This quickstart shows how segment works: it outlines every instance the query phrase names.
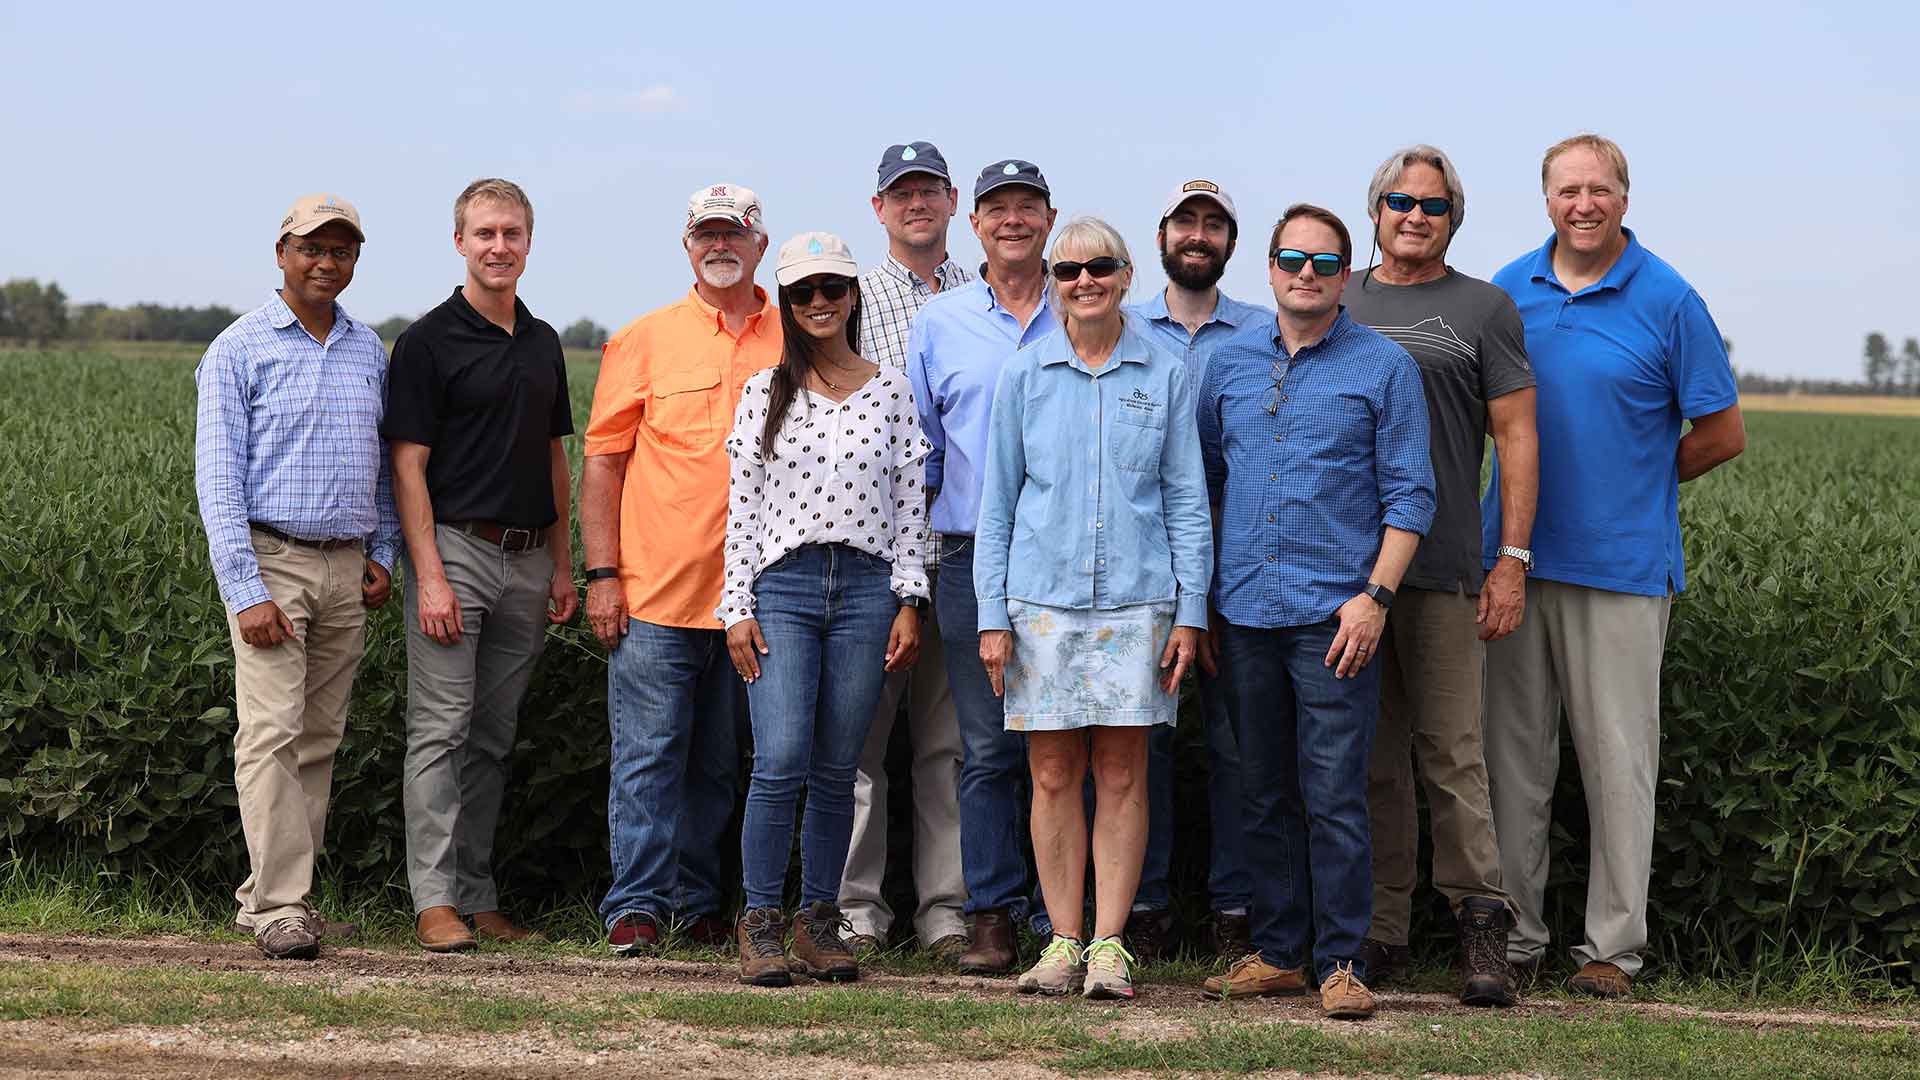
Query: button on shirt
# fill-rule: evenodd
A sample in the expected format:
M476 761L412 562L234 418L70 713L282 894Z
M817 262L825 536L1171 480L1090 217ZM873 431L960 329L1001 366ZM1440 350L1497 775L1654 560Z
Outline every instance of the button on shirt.
M1088 369L1060 329L1022 350L1006 365L996 392L974 563L980 629L1010 629L1008 599L1075 609L1110 609L1143 603L1173 601L1177 625L1206 629L1212 541L1195 411L1183 363L1129 322L1111 357L1096 371Z
M1250 326L1214 352L1200 398L1199 428L1208 482L1219 516L1214 602L1222 616L1238 626L1270 628L1310 625L1324 621L1364 588L1379 553L1384 525L1424 536L1434 516L1435 490L1429 455L1429 421L1419 370L1404 349L1350 319L1343 309L1323 339L1289 355L1271 323ZM1276 363L1285 376L1276 388Z
M1001 369L1020 347L1037 340L1058 327L1054 315L1043 299L1025 325L1001 304L984 277L933 297L913 320L907 365L923 431L932 449L926 463L926 486L938 492L930 513L931 530L944 535L974 535L977 525L993 397Z
M905 376L885 366L841 403L803 389L796 394L783 418L771 460L763 456L762 437L768 411L772 371L758 372L747 381L726 446L732 464L727 518L725 592L718 616L728 628L755 615L753 585L763 569L806 544L844 544L890 562L892 591L898 596L928 598L923 463L927 452Z
M1277 315L1271 309L1235 300L1223 292L1218 293L1216 306L1208 321L1192 333L1169 313L1164 289L1150 300L1127 308L1128 312L1140 319L1156 341L1170 349L1184 363L1192 397L1196 403L1211 356L1218 346L1246 327L1263 323L1272 323Z
M905 371L912 321L922 307L938 294L929 284L889 253L884 263L860 275L862 322L859 337L859 350L864 359ZM936 268L935 277L941 293L973 280L972 274L949 257Z
M619 571L630 615L663 626L718 629L722 622L714 615L723 591L723 549L729 476L724 444L743 388L749 376L780 361L782 337L778 313L760 289L762 304L737 335L727 330L723 314L691 289L683 299L636 319L606 343L585 443L586 455L631 453L621 494Z
M1683 422L1737 405L1737 387L1722 337L1702 299L1676 270L1641 246L1630 229L1625 250L1599 282L1570 294L1552 272L1553 239L1499 271L1493 282L1514 297L1537 381L1540 488L1532 535L1536 577L1618 592L1655 596L1684 590L1685 572L1678 515L1677 449ZM1500 476L1497 464L1482 506L1484 554L1496 553L1501 533Z
M399 525L393 501L387 451L379 432L387 381L386 351L376 333L334 305L334 323L324 343L313 340L277 291L267 303L239 318L212 342L196 370L196 491L209 542L210 559L223 601L235 613L271 599L261 579L248 522L259 522L306 540L365 538L368 556L391 571L399 543Z

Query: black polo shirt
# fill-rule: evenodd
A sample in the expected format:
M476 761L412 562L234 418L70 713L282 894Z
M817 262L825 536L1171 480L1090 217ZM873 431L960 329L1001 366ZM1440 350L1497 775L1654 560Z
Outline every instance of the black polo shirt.
M574 433L562 349L557 333L516 298L514 332L510 335L476 311L457 286L450 298L413 323L394 343L381 436L432 447L425 477L436 521L486 521L509 527L540 528L557 522L551 470L550 440Z

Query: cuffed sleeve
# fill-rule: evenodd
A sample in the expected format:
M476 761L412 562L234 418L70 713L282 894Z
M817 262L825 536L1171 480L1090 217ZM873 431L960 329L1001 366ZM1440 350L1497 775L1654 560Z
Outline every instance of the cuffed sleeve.
M1415 361L1401 349L1380 387L1374 440L1375 476L1383 511L1383 524L1425 537L1431 527L1436 507L1436 490L1430 455L1429 416L1422 383Z
M1007 599L1007 583L1014 517L1026 471L1024 429L1026 376L1032 365L1032 354L1020 353L1005 366L996 387L990 423L979 521L975 536L973 572L978 611L978 630L1011 630Z

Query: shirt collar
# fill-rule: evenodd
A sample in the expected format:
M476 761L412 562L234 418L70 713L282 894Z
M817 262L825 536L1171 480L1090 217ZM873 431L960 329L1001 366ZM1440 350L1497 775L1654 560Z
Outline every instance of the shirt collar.
M297 317L286 302L278 289L271 291L266 313L271 326L277 329L286 329L298 323ZM336 300L333 304L334 328L329 334L329 339L353 330L354 322L343 307Z
M1216 305L1205 326L1217 321L1237 330L1247 321L1250 315L1259 315L1259 310L1253 306L1236 301L1222 290L1217 294ZM1138 313L1148 321L1172 320L1166 300L1166 291L1164 288L1138 308Z
M1036 350L1036 363L1042 367L1071 363L1077 359L1064 326L1049 333L1033 346ZM1115 348L1108 365L1103 366L1103 370L1116 363L1148 364L1152 347L1130 322L1124 324L1121 337Z
M1336 343L1347 334L1354 324L1348 314L1346 305L1341 304L1335 319L1321 339L1302 348L1298 353L1289 355L1279 332L1277 320L1272 324L1270 338L1275 351L1284 357L1290 356L1296 359L1300 358L1310 351L1316 351Z
M1599 281L1588 287L1590 291L1618 290L1623 288L1645 262L1646 253L1631 229L1623 226L1622 231L1627 243L1619 256ZM1535 251L1529 273L1531 280L1546 281L1561 285L1553 270L1553 254L1558 237L1550 234L1544 244Z
M502 332L506 332L477 311L464 294L464 285L454 287L450 300L453 313L465 323L477 330L491 329ZM514 325L513 336L517 336L530 326L533 320L530 311L516 294L514 304Z
M914 272L890 252L881 266L883 271L909 287L930 287L930 283L925 282ZM954 285L960 267L949 255L935 268L935 276L942 292Z
M755 284L754 293L761 303L760 309L750 314L742 334L751 333L764 335L773 311L773 306L765 289ZM714 334L727 333L725 317L719 309L706 302L694 286L689 289L688 300L706 321L712 325Z

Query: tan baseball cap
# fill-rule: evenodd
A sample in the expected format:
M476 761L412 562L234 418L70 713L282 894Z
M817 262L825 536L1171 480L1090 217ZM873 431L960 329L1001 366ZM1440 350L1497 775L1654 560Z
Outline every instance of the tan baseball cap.
M778 251L775 275L777 283L785 287L815 274L837 274L851 278L858 277L858 265L848 245L835 234L814 231L799 234L783 244Z
M1237 225L1237 211L1231 198L1216 182L1205 179L1192 179L1179 186L1169 197L1160 216L1163 222L1185 201L1196 196L1211 200L1221 207L1230 219Z
M281 220L275 241L287 235L305 236L329 222L342 222L350 228L363 244L366 239L357 210L346 200L327 193L305 195L296 201Z
M691 232L701 221L723 219L738 225L764 232L763 213L758 196L750 189L736 184L720 183L701 188L692 193L689 199L685 231Z

